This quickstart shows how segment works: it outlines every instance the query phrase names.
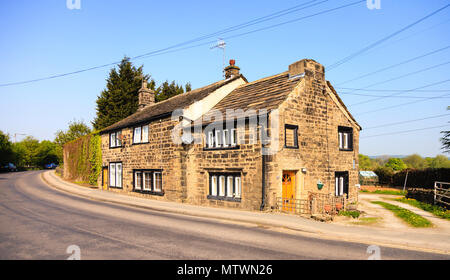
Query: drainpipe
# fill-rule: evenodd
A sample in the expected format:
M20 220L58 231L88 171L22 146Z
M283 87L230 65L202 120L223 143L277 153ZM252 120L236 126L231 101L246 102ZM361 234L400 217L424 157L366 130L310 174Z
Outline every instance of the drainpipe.
M265 164L266 158L264 154L262 154L262 198L261 202L260 211L263 211L265 206Z

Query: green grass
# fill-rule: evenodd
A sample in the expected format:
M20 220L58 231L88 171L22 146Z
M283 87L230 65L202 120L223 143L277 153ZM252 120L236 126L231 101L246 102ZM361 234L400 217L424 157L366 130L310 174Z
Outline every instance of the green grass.
M354 218L358 218L360 216L360 212L358 211L340 211L339 214L341 216L345 216Z
M377 217L364 217L354 222L353 223L353 224L360 225L368 225L377 223L383 218Z
M450 210L448 210L444 208L437 205L434 205L415 200L416 199L399 198L401 199L394 199L397 201L408 204L421 209L428 212L432 213L434 215L443 219L450 220Z
M367 190L361 190L360 192L364 193L377 194L395 195L406 195L406 191L402 191L386 190L376 190L372 192L371 192Z
M431 227L432 223L428 220L419 215L416 214L411 211L401 207L388 203L380 201L371 201L371 203L380 205L386 209L392 211L395 215L414 227Z

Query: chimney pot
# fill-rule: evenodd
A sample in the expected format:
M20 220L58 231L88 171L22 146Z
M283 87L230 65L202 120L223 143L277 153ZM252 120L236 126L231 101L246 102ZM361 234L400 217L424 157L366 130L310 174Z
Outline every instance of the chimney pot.
M230 65L224 68L225 75L226 80L227 79L233 77L238 76L240 75L239 70L240 72L240 68L237 66L235 66L235 61L236 60L232 59L229 61Z
M155 96L154 92L150 89L148 88L146 80L143 80L142 85L138 92L139 101L138 106L138 111L140 111L146 107L147 106L153 105L155 102Z

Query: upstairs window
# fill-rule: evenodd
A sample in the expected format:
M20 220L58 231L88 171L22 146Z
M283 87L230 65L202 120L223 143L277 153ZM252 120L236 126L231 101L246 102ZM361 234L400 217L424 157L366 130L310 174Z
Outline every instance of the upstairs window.
M225 128L227 129L213 129L206 132L205 131L206 141L206 148L213 149L221 149L232 148L237 147L237 132L236 128L230 128L232 129Z
M228 200L236 200L240 201L241 195L241 177L239 173L209 173L209 194L208 199Z
M286 124L285 127L285 147L288 148L298 148L298 127L299 126Z
M339 126L338 129L338 137L339 149L342 151L352 151L353 149L353 130L351 127L347 127Z
M120 131L115 131L117 132L110 133L110 148L121 147L122 145L122 132Z
M148 125L144 125L146 126L135 127L133 133L133 144L148 143L149 141L149 130Z

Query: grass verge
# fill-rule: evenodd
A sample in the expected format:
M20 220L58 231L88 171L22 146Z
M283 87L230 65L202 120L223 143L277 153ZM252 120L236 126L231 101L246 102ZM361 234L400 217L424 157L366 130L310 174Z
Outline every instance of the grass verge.
M402 202L421 209L425 211L429 212L438 217L443 219L450 220L450 210L448 210L444 208L437 205L434 205L415 200L416 199L406 198L401 198L397 199L393 199L396 201Z
M353 222L353 224L360 225L370 225L378 223L382 218L378 217L364 217L357 220L358 221Z
M341 216L345 216L354 218L358 218L360 216L360 212L358 211L340 211L338 215Z
M414 227L431 227L433 224L428 220L419 215L418 215L411 211L401 207L388 203L380 201L371 201L371 203L380 205L386 209L392 211L395 215Z
M406 195L406 191L402 191L386 190L376 190L374 191L362 190L359 192L363 193L378 194L395 195Z

